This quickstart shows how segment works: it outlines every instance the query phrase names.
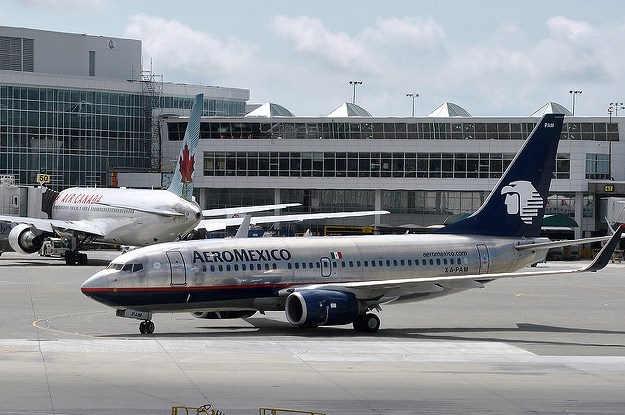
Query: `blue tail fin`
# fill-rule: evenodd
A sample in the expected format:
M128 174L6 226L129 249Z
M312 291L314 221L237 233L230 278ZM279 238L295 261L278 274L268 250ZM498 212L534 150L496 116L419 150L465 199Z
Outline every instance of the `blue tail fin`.
M489 236L530 237L539 236L550 184L555 165L557 149L562 127L564 115L558 114L546 114L536 126L482 206L474 213L465 219L449 225L438 232L443 233L489 235Z
M195 157L197 146L199 141L199 137L203 100L203 94L197 94L195 98L182 144L174 175L170 185L167 190L187 200L191 201L193 196L193 177L195 170Z

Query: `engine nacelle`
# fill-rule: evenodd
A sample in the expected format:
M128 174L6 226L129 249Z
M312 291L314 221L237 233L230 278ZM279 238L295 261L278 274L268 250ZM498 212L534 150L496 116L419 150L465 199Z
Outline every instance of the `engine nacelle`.
M43 244L44 236L42 233L38 233L35 229L26 224L17 224L10 232L8 237L11 248L17 252L29 254L37 252Z
M254 310L227 310L229 311L199 312L194 312L190 313L197 318L208 319L224 319L247 318L252 316L257 312Z
M292 324L298 326L306 326L313 327L325 325L337 325L348 324L354 322L358 316L366 310L366 306L357 299L354 294L350 293L326 290L306 290L304 291L297 291L289 295L286 300L285 309L287 319Z

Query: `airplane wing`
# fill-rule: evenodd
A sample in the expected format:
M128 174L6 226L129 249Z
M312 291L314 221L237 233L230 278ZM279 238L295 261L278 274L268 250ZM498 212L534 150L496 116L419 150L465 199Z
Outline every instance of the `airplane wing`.
M203 210L202 213L203 217L206 218L227 215L234 215L258 212L271 210L289 208L287 207L301 206L301 203L288 203L284 204L263 205L255 206L251 206L228 208L213 209Z
M610 234L612 235L606 236L596 237L566 240L543 242L522 245L518 245L513 248L519 251L541 249L548 249L552 248L568 246L577 245L588 243L599 242L603 242L609 240L614 233ZM612 229L611 232L615 232Z
M255 225L258 224L282 222L296 222L308 220L335 218L354 217L388 214L390 212L382 210L383 211L367 211L345 212L324 213L306 214L281 215L277 216L263 216L251 217L250 223ZM234 218L214 219L204 219L197 225L196 229L205 229L208 231L222 230L229 226L238 226L243 222L244 217L238 217Z
M105 235L104 231L91 222L83 221L71 221L23 217L4 215L0 215L0 222L5 222L15 224L25 224L43 232L55 232L56 230L65 231L74 231L94 235L101 236Z
M497 279L508 278L534 277L560 275L584 272L594 272L606 266L619 243L625 227L621 226L590 264L582 268L565 270L534 271L454 276L447 276L385 280L349 282L341 283L313 284L301 287L293 287L281 290L280 294L285 296L295 291L310 290L329 290L353 293L358 299L380 303L391 301L402 296L434 293L448 289L457 289L480 288L486 283Z

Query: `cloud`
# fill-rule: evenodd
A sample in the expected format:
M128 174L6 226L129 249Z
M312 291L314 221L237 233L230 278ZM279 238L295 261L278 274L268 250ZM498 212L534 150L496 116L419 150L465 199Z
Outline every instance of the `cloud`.
M345 67L366 60L367 54L365 48L358 40L347 34L342 32L332 32L326 28L322 21L316 18L303 16L292 18L284 16L275 16L272 21L271 26L278 35L292 42L298 51L320 56L329 62L336 65Z
M182 23L175 20L141 14L129 17L124 36L141 39L145 57L153 60L156 67L178 73L193 74L191 81L200 76L204 84L206 78L220 76L239 70L249 64L254 53L254 47L249 44L232 37L224 40L202 31L197 31Z
M423 19L415 17L405 17L401 18L388 18L386 19L378 18L374 27L366 29L362 35L363 39L370 42L374 42L379 45L382 44L409 43L413 48L426 49L434 49L443 45L446 38L446 34L442 26L437 23L432 19Z
M551 38L559 40L574 42L588 37L594 33L591 27L588 23L580 21L575 21L562 16L557 16L548 19L547 24Z

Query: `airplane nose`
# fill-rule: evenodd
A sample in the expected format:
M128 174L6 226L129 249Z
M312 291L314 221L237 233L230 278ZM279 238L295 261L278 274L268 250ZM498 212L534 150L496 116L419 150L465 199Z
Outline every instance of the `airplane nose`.
M104 289L109 287L109 282L107 276L102 272L98 272L87 279L81 286L81 290L86 296L92 297L92 293L99 290Z

